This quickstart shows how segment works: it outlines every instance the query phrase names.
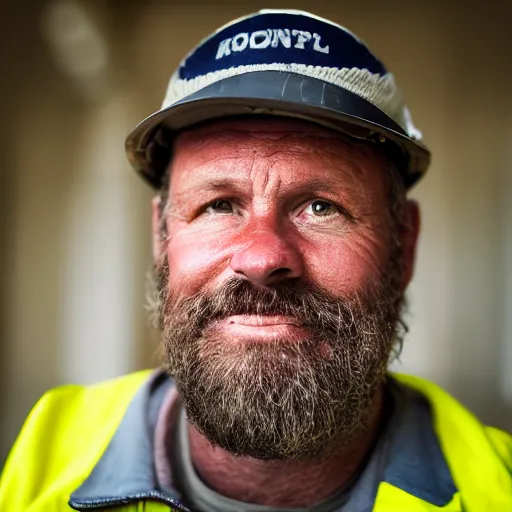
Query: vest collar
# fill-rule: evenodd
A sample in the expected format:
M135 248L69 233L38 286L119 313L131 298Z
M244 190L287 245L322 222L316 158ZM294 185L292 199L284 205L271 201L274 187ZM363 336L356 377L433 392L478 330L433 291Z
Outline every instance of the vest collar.
M89 476L79 488L72 493L69 502L70 507L76 510L92 510L107 507L123 506L136 501L147 500L159 501L180 512L190 512L180 501L178 493L164 493L158 489L153 459L153 444L154 426L160 405L172 384L163 372L155 372L136 393L129 406L122 421L105 452Z

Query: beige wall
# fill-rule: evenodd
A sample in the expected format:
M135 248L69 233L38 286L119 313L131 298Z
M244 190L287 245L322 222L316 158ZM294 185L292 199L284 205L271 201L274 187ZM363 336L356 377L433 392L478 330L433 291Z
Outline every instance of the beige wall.
M10 80L2 86L6 112L1 130L4 161L0 183L4 215L1 221L1 315L2 417L0 437L0 461L33 402L45 389L68 381L91 382L155 363L156 334L147 328L143 306L144 276L150 264L149 205L150 192L130 171L123 155L123 137L132 125L159 105L169 76L183 54L211 30L233 18L261 7L257 2L226 3L214 8L205 2L153 2L121 4L99 1L83 2L107 49L107 59L96 94L87 94L77 77L66 75L42 34L43 16L51 2L35 2L30 7L13 7L9 30L1 36L7 64L13 67ZM410 290L410 331L398 369L426 376L446 387L487 421L512 430L512 326L512 210L512 105L509 92L512 75L508 54L510 3L500 2L461 12L460 3L348 1L342 3L296 1L293 8L303 8L340 22L365 39L393 71L435 156L430 175L413 191L424 212L416 276ZM287 3L274 1L272 7L287 7Z

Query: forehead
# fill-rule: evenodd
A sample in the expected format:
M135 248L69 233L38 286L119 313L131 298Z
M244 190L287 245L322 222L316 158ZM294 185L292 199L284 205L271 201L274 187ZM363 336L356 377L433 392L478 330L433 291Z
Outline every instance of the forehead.
M383 171L386 165L383 155L366 143L362 143L339 132L305 120L280 117L252 116L216 120L185 130L175 139L171 169L171 179L173 187L190 180L200 182L202 178L207 178L213 173L219 176L236 173L241 174L255 164L279 170L288 167L293 167L293 180L310 179L316 174L323 174L330 169L334 171L333 177L338 176L341 181L354 180L367 185L374 181L381 182L385 180ZM249 178L255 176L253 172L246 174Z
M196 150L205 145L210 145L216 141L227 143L234 140L238 143L245 138L246 144L264 141L278 145L281 141L284 150L287 146L290 150L301 145L311 145L311 148L321 147L334 149L338 148L341 155L348 149L377 155L377 151L373 151L366 145L337 131L306 120L276 116L240 116L209 121L185 130L179 134L174 143L175 152L183 152L190 148Z

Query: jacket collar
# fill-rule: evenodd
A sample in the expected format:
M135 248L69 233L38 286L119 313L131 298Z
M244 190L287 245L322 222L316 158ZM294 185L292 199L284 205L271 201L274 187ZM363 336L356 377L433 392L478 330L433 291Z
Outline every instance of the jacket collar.
M97 508L119 506L146 499L159 501L181 512L190 512L180 501L178 493L164 492L158 489L153 458L153 443L154 427L160 406L172 383L163 372L155 372L136 393L129 406L122 421L105 452L83 484L71 495L69 502L70 507L76 510L89 510Z

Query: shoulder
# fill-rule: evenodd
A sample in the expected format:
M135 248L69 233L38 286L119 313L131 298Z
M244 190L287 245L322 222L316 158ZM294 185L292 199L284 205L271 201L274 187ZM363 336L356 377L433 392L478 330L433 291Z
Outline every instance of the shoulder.
M37 419L38 415L44 411L50 412L55 409L65 409L71 416L82 413L85 407L89 415L92 411L89 406L94 405L94 412L100 413L102 409L110 410L114 408L113 412L125 405L137 390L151 375L151 370L145 370L88 386L72 385L61 386L48 391L43 395L30 414L28 420Z
M512 436L511 434L493 427L487 426L486 431L491 443L493 446L496 452L503 462L507 467L510 473L512 474Z
M114 429L121 420L128 404L139 387L149 378L151 371L142 371L89 386L67 385L50 390L44 394L31 411L20 433L17 443L28 441L30 437L36 435L41 439L41 436L62 437L71 436L76 439L78 433L83 437L89 437L95 435L104 430Z
M57 480L63 489L77 485L85 477L106 448L110 439L121 421L129 403L137 391L150 376L152 371L143 371L89 386L68 385L53 389L45 393L33 408L25 422L6 462L0 483L0 510L24 510L25 504L32 503L42 489L50 488ZM12 500L16 495L16 509Z
M398 374L390 374L401 385L414 390L424 396L430 407L432 425L440 444L443 454L455 482L463 495L489 495L491 490L495 500L501 504L506 502L508 506L512 506L512 436L506 432L485 425L468 409L450 394L437 385L427 380L414 376ZM483 473L487 477L482 480Z

